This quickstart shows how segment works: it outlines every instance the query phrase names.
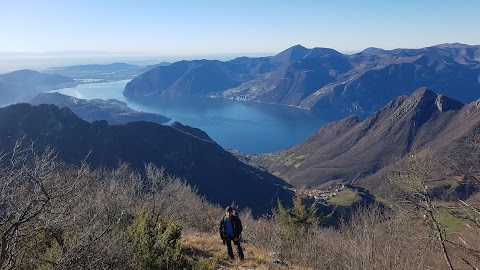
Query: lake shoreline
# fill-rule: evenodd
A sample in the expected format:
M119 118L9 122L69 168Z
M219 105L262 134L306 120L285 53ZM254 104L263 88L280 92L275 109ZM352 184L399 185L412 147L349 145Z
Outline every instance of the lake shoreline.
M83 99L115 99L127 103L128 107L141 112L156 113L171 118L170 123L176 121L203 130L215 141L225 149L234 149L246 154L258 154L274 152L296 145L307 138L317 130L330 121L340 119L340 116L318 115L309 110L281 104L274 104L246 101L240 101L223 98L203 96L156 96L137 98L132 99L124 96L123 91L126 84L131 80L119 80L119 81L95 83L85 83L72 87L53 91Z

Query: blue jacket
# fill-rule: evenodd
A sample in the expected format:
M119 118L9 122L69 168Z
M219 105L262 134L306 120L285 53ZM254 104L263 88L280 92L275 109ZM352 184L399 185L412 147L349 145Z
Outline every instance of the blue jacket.
M233 215L232 216L229 222L231 222L234 234L234 238L240 238L240 236L242 232L242 225L240 220L237 216ZM225 216L221 219L220 224L220 226L219 230L220 236L222 240L227 238L226 232L225 231L225 227L226 219L228 219L229 218Z

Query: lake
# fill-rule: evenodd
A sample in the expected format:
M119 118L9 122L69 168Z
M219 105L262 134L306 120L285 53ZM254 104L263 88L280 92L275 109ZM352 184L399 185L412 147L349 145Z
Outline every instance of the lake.
M199 128L208 133L210 137L224 148L236 149L246 153L264 153L276 151L296 145L328 122L324 118L309 111L278 105L263 104L233 101L229 100L198 97L160 97L150 98L141 102L127 99L121 94L128 80L105 83L82 84L75 87L55 90L63 94L85 99L117 99L127 103L129 107L139 111L158 113L171 118L186 125Z

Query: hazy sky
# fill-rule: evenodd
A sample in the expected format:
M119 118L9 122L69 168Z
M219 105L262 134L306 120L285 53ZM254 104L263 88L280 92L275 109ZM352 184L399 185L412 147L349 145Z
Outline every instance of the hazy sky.
M343 0L328 1L316 0L189 0L138 0L134 1L120 0L0 0L0 52L40 52L72 50L97 50L119 52L152 52L164 55L194 55L216 53L259 53L278 52L297 43L309 47L328 47L344 52L358 51L371 46L388 49L399 48L418 48L443 43L457 42L471 44L480 44L480 0Z

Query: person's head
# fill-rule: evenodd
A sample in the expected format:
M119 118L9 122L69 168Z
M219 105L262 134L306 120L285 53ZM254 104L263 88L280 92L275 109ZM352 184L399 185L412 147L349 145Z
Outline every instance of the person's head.
M233 208L231 206L227 206L225 210L225 214L228 218L232 218L231 217L233 214Z

